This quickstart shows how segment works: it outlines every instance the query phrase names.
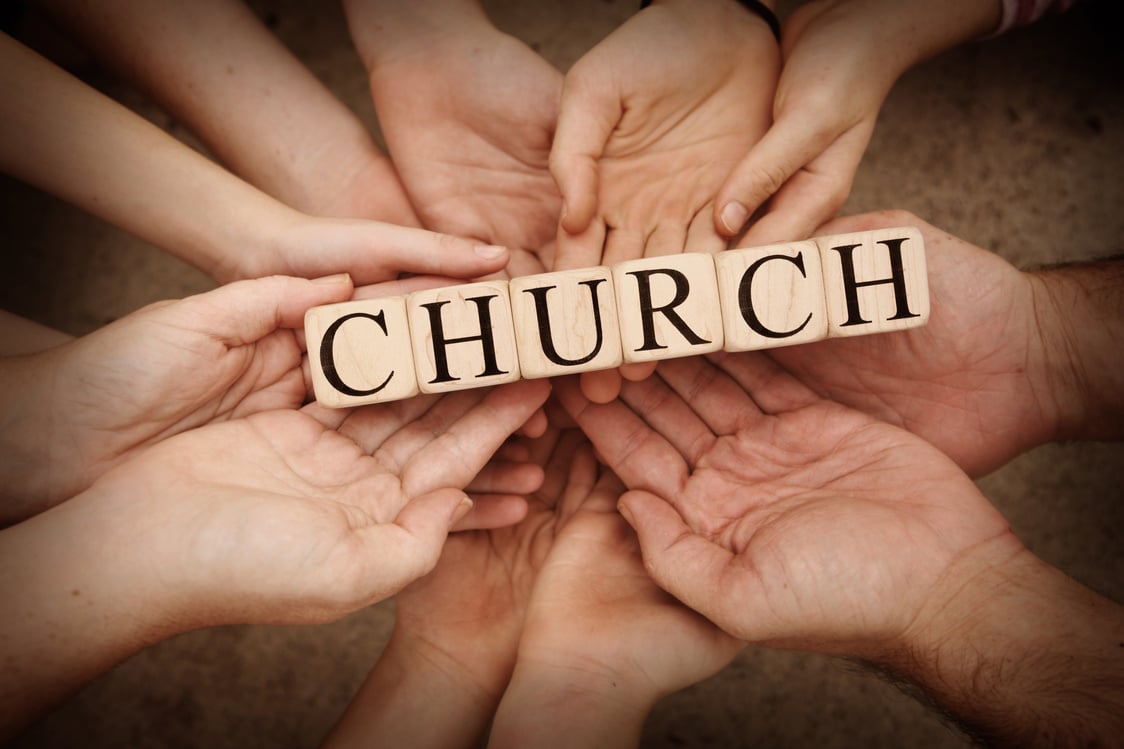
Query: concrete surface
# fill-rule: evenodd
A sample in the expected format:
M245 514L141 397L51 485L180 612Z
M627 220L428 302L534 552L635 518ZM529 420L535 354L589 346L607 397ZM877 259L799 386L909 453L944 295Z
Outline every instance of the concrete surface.
M1021 266L1120 254L1124 225L1124 104L1119 10L1095 0L1030 29L948 53L907 74L891 94L844 212L903 207L960 236L990 248ZM313 747L335 719L376 658L390 631L394 604L387 602L326 626L311 628L232 627L184 635L139 655L95 682L13 743L18 747ZM749 648L723 674L663 701L647 722L646 747L815 747L968 746L968 741L898 690L851 664L818 656ZM148 302L210 288L210 280L142 242L22 185L0 181L0 226L6 271L0 281L3 307L74 334L83 334ZM1031 549L1089 586L1117 600L1124 600L1124 565L1120 537L1124 527L1124 450L1114 445L1068 444L1037 449L979 482ZM634 0L499 0L487 3L499 25L526 40L563 69L634 10ZM275 22L277 32L330 87L374 125L363 71L349 44L339 11L330 4L261 0L254 7ZM88 79L181 137L183 129L138 94L89 67Z

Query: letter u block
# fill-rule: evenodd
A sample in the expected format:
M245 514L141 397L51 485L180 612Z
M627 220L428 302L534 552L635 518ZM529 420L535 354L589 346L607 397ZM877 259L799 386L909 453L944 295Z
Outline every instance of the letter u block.
M819 250L813 240L722 252L715 257L724 323L725 351L742 351L779 347L820 340L828 336L828 323Z
M406 302L411 341L419 389L426 394L501 384L518 380L521 375L514 334L507 281L487 281L414 292L408 296Z
M829 322L829 336L836 337L861 335L918 327L928 322L930 307L923 239L917 227L905 227L815 238L820 250Z
M521 371L524 378L538 378L618 367L622 360L616 301L611 270L603 266L514 278L508 283Z
M706 353L723 349L723 324L713 256L701 253L685 253L623 262L613 267L620 325L623 360L629 363L651 361Z
M390 297L322 306L309 309L305 317L306 341L314 390L317 401L328 407L343 407L408 398L418 393L404 297Z

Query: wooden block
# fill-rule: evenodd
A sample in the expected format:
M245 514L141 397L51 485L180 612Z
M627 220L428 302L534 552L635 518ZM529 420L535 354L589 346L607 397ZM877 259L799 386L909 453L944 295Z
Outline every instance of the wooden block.
M488 386L519 380L521 376L515 340L507 281L487 281L414 292L406 300L418 386L423 393L433 393Z
M522 377L537 378L618 367L622 361L616 301L611 270L604 266L515 278L508 283Z
M925 324L929 319L930 306L923 239L915 226L815 238L820 250L829 322L829 337L862 335L917 327Z
M713 255L698 253L687 253L622 262L612 268L619 314L623 360L629 363L658 360L705 353L723 348L723 327Z
M813 240L728 251L715 256L723 319L726 351L743 351L791 345L819 340L828 337L828 323L819 250Z
M309 309L305 317L305 331L314 391L318 402L327 407L345 407L412 397L418 393L404 297L390 297L322 306Z

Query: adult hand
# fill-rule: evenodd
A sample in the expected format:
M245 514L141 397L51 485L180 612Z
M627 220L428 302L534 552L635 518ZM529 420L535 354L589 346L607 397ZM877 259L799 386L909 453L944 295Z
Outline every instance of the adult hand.
M716 673L732 659L742 644L658 588L643 567L638 540L615 506L625 487L606 470L594 484L597 468L593 453L584 448L574 458L570 481L586 488L575 511L562 507L562 524L536 580L524 623L515 672L496 716L490 746L550 746L554 742L567 745L625 746L638 743L645 717L658 699Z
M831 234L907 225L917 226L925 239L932 312L927 326L886 335L833 339L769 351L770 356L821 396L843 403L913 432L933 444L971 475L981 475L997 468L1020 453L1055 437L1062 412L1070 409L1072 387L1059 382L1063 368L1068 365L1067 346L1054 335L1060 321L1043 298L1042 283L993 254L954 237L905 212L895 211L843 218L824 226L818 233Z
M107 472L79 497L3 532L0 584L8 614L0 621L5 677L1 682L0 736L114 663L154 641L198 627L234 623L306 623L327 621L392 594L434 567L449 528L472 507L463 488L508 436L544 402L550 387L545 383L525 381L490 390L475 390L381 406L332 411L312 405L302 410L272 410L192 430L167 439Z
M872 135L882 103L898 78L913 65L958 43L983 35L997 26L1000 4L960 0L938 4L920 0L814 0L801 5L785 22L782 37L784 60L772 109L772 126L725 180L717 194L712 216L716 229L725 236L737 235L756 211L769 200L767 210L739 242L742 247L805 238L841 208L849 194L854 175Z
M557 190L546 167L557 111L562 75L522 42L495 29L477 3L439 0L407 4L384 0L352 0L345 3L352 36L370 74L371 89L381 129L410 199L426 228L535 252L554 237L560 206Z
M684 251L719 251L727 245L712 225L711 205L725 177L767 129L780 62L779 50L766 23L731 0L665 0L639 12L579 60L566 75L550 166L563 197L564 208L554 270L562 270Z
M620 499L621 511L637 531L647 568L659 585L733 635L749 641L857 656L899 648L932 592L969 559L1016 553L1021 547L1005 522L954 463L916 436L818 396L759 353L664 361L650 380L625 385L621 401L607 405L590 405L571 383L561 383L555 390L606 461L633 490Z

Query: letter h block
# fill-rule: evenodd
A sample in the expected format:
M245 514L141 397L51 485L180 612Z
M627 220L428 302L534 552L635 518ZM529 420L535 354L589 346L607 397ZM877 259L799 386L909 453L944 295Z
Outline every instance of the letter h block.
M507 281L486 281L475 283L413 292L406 299L411 341L419 389L424 393L436 393L501 384L518 380L521 374L515 340Z
M622 262L612 268L618 305L623 359L628 363L644 362L713 352L723 348L723 324L713 255L701 253L687 253Z
M604 266L519 277L508 282L521 370L524 378L537 378L614 368L622 363L616 299L611 270Z
M338 408L409 398L418 393L404 297L390 297L320 306L308 310L305 317L306 340L314 391L318 402L327 407Z
M899 330L922 326L929 320L930 305L923 240L917 227L905 227L815 238L820 249L828 314L830 337L852 336Z

